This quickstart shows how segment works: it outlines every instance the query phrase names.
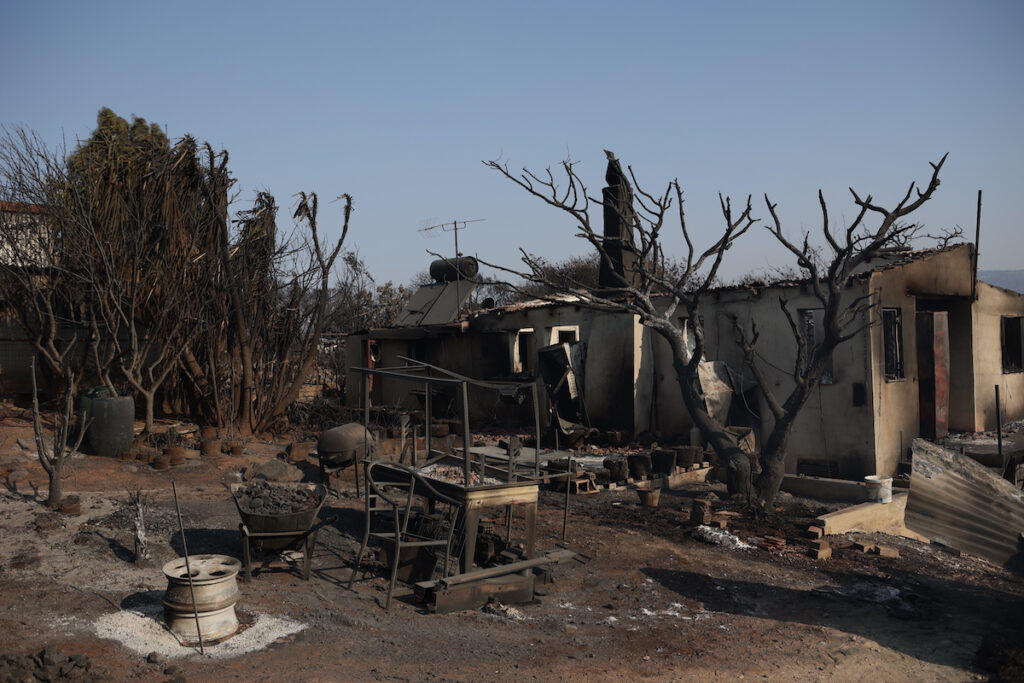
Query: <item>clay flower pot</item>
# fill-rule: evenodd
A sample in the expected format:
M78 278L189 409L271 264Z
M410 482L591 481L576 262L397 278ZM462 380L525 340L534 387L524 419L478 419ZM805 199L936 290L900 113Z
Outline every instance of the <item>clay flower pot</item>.
M207 439L201 442L200 450L203 458L212 458L219 457L222 453L222 441L219 439Z
M311 445L311 442L292 442L287 448L288 456L293 462L306 461L308 457Z
M639 497L641 506L646 507L658 507L660 499L660 488L647 488L641 487L636 489Z
M185 446L169 446L164 448L164 453L169 459L170 465L179 465L185 462Z
M59 511L64 514L71 515L77 515L81 513L81 503L80 498L76 495L70 495L63 499L59 507Z

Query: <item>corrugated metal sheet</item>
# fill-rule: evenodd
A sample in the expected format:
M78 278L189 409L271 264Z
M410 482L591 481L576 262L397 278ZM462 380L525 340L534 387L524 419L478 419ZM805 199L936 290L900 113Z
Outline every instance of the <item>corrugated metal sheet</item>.
M905 518L906 527L933 540L1003 566L1018 566L1018 536L1024 529L1024 493L971 459L917 438L913 443L913 470Z

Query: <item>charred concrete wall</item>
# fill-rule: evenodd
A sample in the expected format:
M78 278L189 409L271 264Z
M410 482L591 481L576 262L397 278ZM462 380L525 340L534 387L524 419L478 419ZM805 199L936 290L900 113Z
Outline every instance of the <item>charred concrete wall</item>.
M518 379L533 375L536 379L541 405L542 424L547 424L547 399L544 387L537 374L537 350L560 341L584 341L587 345L587 359L583 377L585 402L592 424L603 429L632 429L634 358L633 348L635 320L633 315L597 312L571 304L504 309L476 317L464 326L380 330L350 337L350 367L368 367L367 342L373 340L376 367L400 366L406 364L399 356L411 357L475 379ZM532 425L532 410L528 405L519 410L500 404L498 394L492 390L470 387L470 421L479 425L520 419L525 425ZM375 377L373 381L372 404L419 408L419 401L410 391L421 388L394 378ZM347 401L350 406L361 406L361 375L350 370L347 385Z
M587 344L587 358L584 373L584 397L592 425L604 429L630 429L632 425L634 364L633 341L636 322L632 314L597 312L572 304L565 304L508 310L482 316L473 321L472 329L481 332L500 330L507 334L508 352L512 373L536 373L536 349L573 338ZM542 397L547 396L538 378L538 389ZM532 342L525 345L523 335L530 335ZM541 411L546 424L546 408Z
M978 286L978 298L973 309L975 352L973 357L975 382L974 386L975 404L973 431L995 430L996 421L994 387L999 384L1002 417L1004 422L1024 418L1024 371L1004 368L1004 318L1017 319L1024 317L1024 295L979 281Z
M972 286L971 246L963 245L925 258L872 273L869 277L872 324L868 335L870 340L870 376L874 415L874 435L873 472L866 473L891 474L921 428L920 381L918 374L918 341L915 322L918 310L950 310L950 371L951 397L963 387L970 393L972 371L967 354L978 354L971 344L972 326L965 316L963 306L968 305ZM961 393L950 405L950 423L963 426L968 420L970 398ZM899 321L897 333L899 372L893 372L893 318Z
M872 468L871 458L874 437L873 408L869 389L871 381L867 339L862 335L840 346L834 353L831 373L812 393L796 420L789 440L786 467L787 473L795 473L800 460L823 464L844 477L855 477ZM784 400L795 386L792 376L796 360L796 346L789 323L780 307L780 299L785 298L791 311L799 320L821 308L821 304L811 293L809 288L797 286L750 292L743 298L738 291L718 297L705 315L705 329L716 360L725 360L746 384L752 383L750 372L744 365L733 327L733 316L749 331L755 323L760 336L756 346L761 365L779 400ZM772 428L773 419L758 390L754 390L734 399L731 422L739 423L746 411L763 436ZM865 293L859 288L846 292L852 298Z

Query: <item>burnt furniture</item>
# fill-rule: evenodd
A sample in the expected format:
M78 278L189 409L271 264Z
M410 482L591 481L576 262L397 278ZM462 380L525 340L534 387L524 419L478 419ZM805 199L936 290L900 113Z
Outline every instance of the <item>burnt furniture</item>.
M365 472L365 501L366 509L364 535L349 582L350 589L360 568L363 554L372 538L390 546L391 554L390 579L384 608L389 609L392 594L398 575L399 565L403 557L402 550L410 548L432 548L444 550L444 562L442 566L442 576L447 576L451 564L450 559L455 528L462 506L458 501L438 491L423 477L413 469L396 463L367 462ZM414 508L414 501L417 496L424 496L433 504L439 503L448 504L450 512L446 526L440 537L428 536L410 529L410 523L417 512ZM373 531L375 517L383 517L386 512L392 519L391 529L387 531ZM386 467L386 476L381 476Z

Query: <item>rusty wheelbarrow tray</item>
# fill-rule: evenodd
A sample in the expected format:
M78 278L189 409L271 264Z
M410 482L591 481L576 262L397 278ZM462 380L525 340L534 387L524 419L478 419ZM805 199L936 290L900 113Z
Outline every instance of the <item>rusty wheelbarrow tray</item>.
M326 499L327 489L321 484L271 482L274 487L308 490L314 494L318 502L313 507L293 513L279 514L258 514L244 510L239 500L239 492L247 485L239 483L227 485L242 521L239 525L242 539L245 578L248 582L252 577L251 545L256 542L262 550L285 550L302 548L303 556L302 576L304 580L308 580L311 568L311 560L318 533L321 528L334 520L333 516L314 524Z

